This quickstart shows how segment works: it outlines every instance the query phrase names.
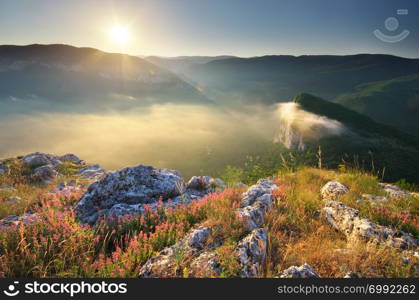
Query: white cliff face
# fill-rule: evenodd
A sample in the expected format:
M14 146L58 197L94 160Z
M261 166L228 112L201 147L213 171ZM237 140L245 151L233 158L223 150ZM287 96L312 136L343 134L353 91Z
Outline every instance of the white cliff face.
M281 143L286 147L290 149L298 149L302 151L306 150L306 143L312 141L318 140L324 137L342 134L346 129L340 122L302 110L297 103L291 102L279 104L277 111L279 122L279 133L274 137L274 142Z
M306 149L306 145L304 143L302 134L298 132L297 128L294 128L294 126L292 126L292 123L288 123L284 122L283 124L282 122L278 133L274 140L274 142L283 144L286 148L291 149L297 149L303 151Z

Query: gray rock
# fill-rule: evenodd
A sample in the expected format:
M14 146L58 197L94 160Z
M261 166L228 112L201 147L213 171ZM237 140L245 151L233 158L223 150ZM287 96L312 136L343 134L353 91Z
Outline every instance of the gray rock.
M275 198L270 194L265 194L258 197L256 201L251 205L241 208L239 208L238 212L239 216L243 219L244 224L247 231L252 231L252 230L263 226L265 216L267 212L271 207Z
M192 231L189 236L188 242L188 246L191 248L197 249L201 249L203 248L211 233L211 228L202 226L200 226L200 227Z
M226 188L226 184L225 183L222 179L218 178L213 179L215 180L216 184L216 188L220 189L224 189Z
M138 276L141 278L168 278L175 277L179 276L175 256L175 249L172 247L168 248L164 248L157 256L153 257L146 262L141 268Z
M193 259L189 267L191 274L191 276L196 277L201 277L206 278L213 277L217 277L221 274L220 255L213 251L207 251L202 253L197 257Z
M193 176L186 185L182 193L186 194L185 196L192 198L197 197L201 198L208 194L225 188L225 184L221 179L217 178L213 178L209 176Z
M12 204L16 202L18 202L22 200L20 197L14 196L16 197L12 197L8 198L7 202L10 204Z
M265 179L260 179L257 183L249 188L242 196L241 207L245 207L251 205L261 196L265 194L272 194L272 191L276 189L277 185L273 182L269 180Z
M180 195L178 186L183 184L183 180L179 173L173 170L161 169L157 169L150 166L139 165L137 166L125 168L118 171L108 173L100 180L90 185L87 191L75 207L76 214L80 221L84 223L89 219L90 223L92 222L92 217L101 210L111 209L114 205L123 203L128 204L144 204L156 202L160 199L166 200Z
M337 181L330 181L327 183L321 188L320 193L323 200L334 200L343 195L349 192L349 190L346 186L342 184Z
M144 278L179 277L177 276L182 276L181 271L178 267L184 260L198 258L201 253L203 253L203 248L210 236L211 230L209 227L200 226L192 230L183 238L174 245L164 249L156 256L148 260L142 267L139 273L139 277ZM212 263L208 261L208 262L211 267ZM201 256L201 260L205 259Z
M192 277L215 277L221 274L220 256L215 250L222 245L223 242L216 238L210 240L212 228L200 226L191 231L182 239L173 246L165 249L155 257L151 258L140 270L139 277L177 277L182 276L182 272L180 268L186 266ZM247 229L250 233L238 243L235 252L239 263L242 269L240 276L245 277L256 277L260 276L260 270L266 258L267 237L267 233L265 229L257 227L263 226L264 220L264 216L273 203L273 197L272 192L277 188L276 184L268 180L261 180L241 196L245 199L242 203L250 203L249 205L239 208L237 212L245 219ZM197 178L189 182L184 195L192 196L187 191L195 191L206 187L207 186L196 182ZM128 209L125 205L123 209ZM174 199L181 198L179 196ZM181 265L178 261L182 261Z
M403 250L408 249L415 249L419 245L418 241L405 232L376 224L365 218L361 218L358 210L348 207L343 202L329 201L322 210L322 214L333 227L345 234L349 241L354 240L362 239L378 243L385 244L390 247L398 248Z
M193 176L189 181L186 186L187 189L192 189L200 191L205 190L207 190L209 188L214 187L218 184L217 183L212 177L208 176Z
M242 270L240 276L245 278L256 277L260 276L260 272L263 264L266 259L267 243L267 232L264 228L259 228L254 230L248 235L240 241L236 249L239 262L241 266Z
M110 209L101 211L100 214L104 216L106 223L116 222L120 219L126 216L135 216L140 214L144 212L144 208L141 204L135 205L129 205L125 203L120 203L112 206Z
M54 155L37 152L35 152L22 157L21 160L23 164L30 168L36 168L41 166L50 165L54 167L55 168L61 164L63 163L59 160L59 157Z
M266 213L272 205L274 201L274 198L272 194L275 189L277 189L277 185L273 182L265 179L261 179L256 184L252 186L242 195L241 206L238 210L238 215L242 218L246 228L249 232L256 228L263 226Z
M60 161L65 162L63 161L67 161L78 165L82 165L86 163L74 154L66 154L64 155L59 157Z
M394 185L389 184L385 183L381 183L379 184L383 189L387 194L388 194L390 198L403 198L411 196L411 194Z
M57 177L59 175L52 165L45 165L43 166L37 167L34 171L34 177L42 183L45 184L49 184L53 182Z
M202 196L190 195L186 192L182 195L161 203L160 202L156 202L144 204L127 204L123 203L119 204L116 204L109 209L105 209L98 211L96 217L90 216L89 218L96 220L98 216L103 216L106 222L110 223L115 222L119 219L127 217L133 217L142 214L146 211L146 205L148 210L155 210L159 208L161 204L166 208L173 208L184 205L187 205L194 201L201 199Z
M370 194L362 194L361 197L362 198L357 201L359 202L368 201L371 205L375 206L379 206L383 204L384 203L389 201L389 198L383 196L379 196Z
M90 180L94 180L96 181L101 179L106 175L107 171L104 169L99 166L101 165L95 164L93 165L87 166L80 169L79 170L79 174L81 178Z
M16 226L26 226L30 224L33 224L39 221L39 219L40 219L38 215L34 213L25 213L24 215L18 216L14 215L8 216L0 220L0 230L10 228L12 228Z
M320 277L312 268L309 264L306 263L298 267L296 266L292 266L285 270L283 272L280 277L281 278L320 278Z

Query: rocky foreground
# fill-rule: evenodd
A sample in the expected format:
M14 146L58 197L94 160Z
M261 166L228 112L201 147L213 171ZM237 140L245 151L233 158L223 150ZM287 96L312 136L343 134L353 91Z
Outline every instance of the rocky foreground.
M204 176L195 176L186 182L179 172L142 165L124 168L116 171L106 171L98 165L89 165L73 154L59 156L40 153L34 153L11 160L0 161L0 176L6 176L13 173L16 165L20 166L36 185L51 186L50 194L81 193L80 199L68 209L74 212L77 222L94 227L103 224L121 224L125 219L138 217L151 210L166 209L189 205L210 195L224 190L226 186L221 179ZM172 245L156 253L139 268L138 276L142 278L157 277L183 277L186 272L188 277L219 277L225 275L222 250L230 245L220 233L223 229L217 224L208 224L204 222L196 224L181 238ZM257 183L247 188L241 196L233 214L241 221L241 232L230 253L237 268L236 276L245 277L261 277L267 260L270 234L266 221L267 215L276 205L280 188L276 180L270 179L260 179ZM319 215L324 221L345 237L349 246L361 242L392 248L405 253L409 260L417 258L418 241L409 233L375 223L362 216L359 211L338 200L351 192L348 187L337 181L328 181L318 192L323 202ZM381 189L386 196L366 194L362 194L359 200L377 205L408 197L416 199L417 195L389 184L381 184ZM0 220L0 231L19 226L28 226L44 222L43 217L35 212L26 212L21 215L11 215ZM276 277L287 278L298 278L321 277L309 264L305 263L299 266L292 266L281 271ZM66 178L70 172L72 179L58 184L53 183L60 178ZM13 193L14 186L4 186L0 189ZM22 200L18 197L9 197L8 203ZM348 273L345 277L355 277L360 275ZM81 183L73 178L80 178Z

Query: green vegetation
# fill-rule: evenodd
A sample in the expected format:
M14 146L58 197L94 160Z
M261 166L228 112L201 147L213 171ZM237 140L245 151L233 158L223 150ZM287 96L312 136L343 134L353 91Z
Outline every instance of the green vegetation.
M275 55L247 58L231 58L212 61L208 63L194 65L184 71L183 75L195 82L199 82L205 93L223 105L234 105L250 103L274 103L280 101L287 101L295 95L304 91L318 95L328 100L333 99L345 93L354 92L356 87L361 84L392 79L402 76L408 76L419 72L419 59L409 59L387 55L358 54L358 55L337 56L329 55L304 55L300 56L282 55ZM391 108L387 111L391 113Z
M396 181L404 178L409 182L419 182L419 169L415 168L419 163L419 138L400 131L390 126L378 123L369 118L348 109L340 105L329 102L308 94L300 94L294 99L304 110L339 121L350 130L348 132L339 136L330 137L321 139L318 143L312 143L309 148L313 151L321 146L324 164L325 167L335 169L342 163L346 164L358 169L363 169L375 174L387 181Z
M82 166L78 164L73 163L69 161L65 161L58 167L58 171L60 174L69 175L73 175L77 174L80 168L82 168Z
M357 86L355 92L341 95L332 101L343 105L358 112L366 115L377 121L394 126L409 133L419 136L419 129L418 125L419 115L419 74L405 76L383 81L368 83Z
M362 242L354 244L348 244L343 234L336 232L324 219L319 216L318 211L324 204L319 195L319 188L330 180L337 180L349 186L350 192L339 200L360 210L361 214L380 224L393 226L403 230L407 229L409 224L411 233L417 236L418 199L411 199L403 200L404 204L392 201L385 203L379 208L366 204L360 204L355 201L364 193L382 193L378 185L378 179L366 173L355 170L348 170L344 173L335 171L306 168L302 168L294 173L284 174L279 181L284 187L278 196L276 208L268 214L269 249L265 276L273 276L282 270L292 265L310 264L323 277L341 277L348 272L357 272L365 276L382 277L405 277L414 276L414 261L404 265L398 252L393 249ZM401 211L412 216L407 222Z
M74 195L70 198L60 195L52 195L44 190L39 191L40 204L33 207L33 211L40 215L43 221L0 231L0 276L5 277L136 277L141 266L165 247L172 245L186 234L197 223L213 228L212 240L221 239L226 242L215 251L219 254L222 271L220 277L235 277L239 275L240 267L235 257L234 250L238 242L245 234L241 221L235 212L239 204L244 188L231 188L212 194L195 203L174 209L161 207L155 211L150 210L140 216L127 218L114 224L103 224L96 228L78 224L69 206L77 201L81 195ZM284 168L272 175L280 189L275 192L276 201L274 207L268 214L266 222L269 242L267 262L263 267L263 276L269 277L276 276L288 266L308 263L323 277L341 277L349 271L358 272L364 276L385 277L414 277L416 258L403 263L403 252L365 242L348 244L343 234L336 232L318 213L324 204L320 198L319 189L330 180L338 180L349 187L350 191L339 200L359 210L361 214L375 222L406 231L418 238L418 220L419 203L418 198L394 199L377 206L357 201L364 192L382 196L378 178L361 171L342 166L340 172L299 166L294 168L292 172ZM189 271L186 266L187 257L178 252L177 267L174 276L189 277Z

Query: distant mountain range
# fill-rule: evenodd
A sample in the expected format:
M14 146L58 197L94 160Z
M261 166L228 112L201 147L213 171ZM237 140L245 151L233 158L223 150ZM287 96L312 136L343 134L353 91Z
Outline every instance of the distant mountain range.
M184 67L171 69L184 79L194 85L207 96L222 105L237 106L259 103L266 104L288 101L295 95L302 92L312 93L325 99L339 103L357 111L365 114L380 122L392 125L419 136L419 65L419 59L409 59L389 55L371 54L360 54L344 56L319 55L309 56L268 56L248 58L228 57L214 58L208 62L190 63L188 58L176 58L176 64ZM157 65L170 65L171 59L158 58Z
M195 80L205 90L216 93L220 90L220 96L224 95L226 97L230 94L244 101L252 102L257 101L268 103L289 100L297 93L304 92L309 92L330 100L345 92L351 92L357 85L369 82L392 79L396 77L419 73L419 59L409 59L386 55L359 54L361 55L337 56L267 56L251 58L235 58L216 60L204 64L194 65L185 71L185 75ZM230 101L227 99L220 99L220 101Z
M295 95L304 92L316 95L326 100L342 104L375 120L390 125L419 136L419 59L409 59L389 55L365 54L342 56L321 55L309 56L267 56L248 58L225 56L184 56L171 58L152 56L142 58L121 54L103 52L92 48L78 48L66 45L35 45L24 46L0 45L0 111L4 113L37 110L68 110L69 105L74 110L84 111L110 109L124 110L162 103L193 104L206 105L215 103L237 109L252 104L269 104L288 101Z
M156 65L167 69L176 73L182 72L195 65L205 64L213 61L227 59L234 58L234 56L185 56L171 57L149 56L145 56L144 59Z
M169 102L180 103L208 104L208 99L193 87L173 73L157 66L141 58L122 54L108 53L91 48L78 48L66 45L45 45L11 46L0 46L0 105L3 104L3 111L39 109L45 110L56 109L68 109L69 105L75 108L79 106L81 110L116 109L126 109L145 106L152 104Z
M363 165L367 164L376 171L386 169L386 177L389 181L404 178L415 182L419 181L419 137L419 59L410 59L386 55L363 54L346 56L270 56L243 58L225 56L213 57L178 57L174 58L154 57L141 58L122 54L108 53L91 48L78 48L66 45L40 45L18 46L0 46L0 114L43 112L94 112L110 110L121 111L146 108L152 105L165 103L226 106L238 110L247 107L251 108L256 104L267 110L272 108L271 104L289 101L297 94L295 101L303 110L341 123L349 131L321 138L319 142L310 141L306 144L314 149L320 144L328 167L335 167L344 161Z

